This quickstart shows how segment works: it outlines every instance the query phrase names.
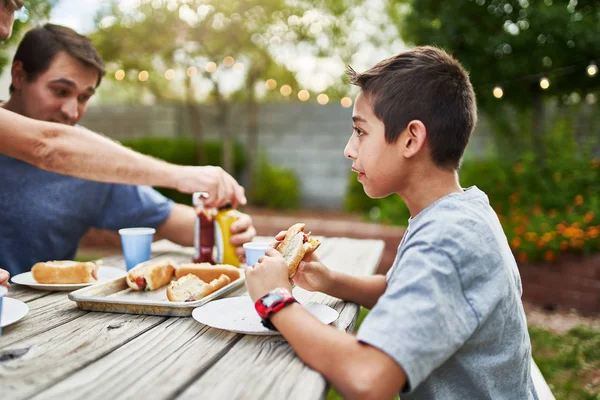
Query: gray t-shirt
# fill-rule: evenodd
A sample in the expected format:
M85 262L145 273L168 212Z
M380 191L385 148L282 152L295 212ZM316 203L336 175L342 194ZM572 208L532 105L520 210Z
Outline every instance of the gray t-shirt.
M418 399L503 399L538 400L530 373L531 349L525 316L521 300L522 288L517 266L500 223L485 194L475 186L460 193L453 193L439 200L411 219L394 263L388 274L386 291L365 319L357 334L358 339L383 351L395 360L407 374L408 382L401 395L401 400Z

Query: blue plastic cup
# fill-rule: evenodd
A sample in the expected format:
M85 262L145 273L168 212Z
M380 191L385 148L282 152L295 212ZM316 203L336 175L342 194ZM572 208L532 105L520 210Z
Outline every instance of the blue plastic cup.
M263 256L271 243L269 242L248 242L243 244L243 248L245 249L246 261L246 266L252 266L258 262L259 257Z
M6 287L2 286L0 286L0 337L2 333L2 323L1 325L2 318L3 300L4 296L8 293L8 289Z
M140 228L130 228L120 229L119 233L121 237L122 248L126 264L127 272L138 264L149 260L151 255L151 246L155 232L155 228L138 227Z

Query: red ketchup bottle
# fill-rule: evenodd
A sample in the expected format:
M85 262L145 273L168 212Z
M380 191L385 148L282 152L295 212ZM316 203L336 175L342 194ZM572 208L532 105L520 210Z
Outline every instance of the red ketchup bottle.
M209 196L203 192L197 192L192 195L193 206L196 212L197 216L195 224L195 231L194 240L195 250L192 262L196 263L209 262L207 263L215 264L213 257L213 249L215 244L214 231L214 225L213 216L209 209L205 209L203 201Z

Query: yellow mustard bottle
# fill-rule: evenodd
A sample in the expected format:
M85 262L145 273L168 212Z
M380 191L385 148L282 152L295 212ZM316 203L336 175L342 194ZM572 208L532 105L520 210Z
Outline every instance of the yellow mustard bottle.
M215 239L217 250L217 255L216 259L217 263L232 265L236 267L240 267L240 261L236 253L236 248L231 243L231 226L238 218L238 212L232 209L231 205L229 204L220 208L219 209L215 217Z

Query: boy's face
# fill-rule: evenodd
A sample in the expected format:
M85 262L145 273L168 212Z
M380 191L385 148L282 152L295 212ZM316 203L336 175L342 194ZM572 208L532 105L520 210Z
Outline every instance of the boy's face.
M354 131L345 148L344 155L348 158L353 160L352 170L358 173L358 180L362 183L365 193L372 198L381 198L399 191L404 177L402 171L403 158L396 144L388 144L385 140L385 127L383 122L375 116L370 100L362 91L356 98L353 111L353 125Z
M10 37L12 31L14 19L14 13L21 8L24 4L24 0L0 0L0 41L4 41Z
M23 115L34 119L71 125L75 125L83 116L87 108L88 102L95 92L95 87L100 74L96 69L85 65L65 52L59 52L53 59L47 71L39 75L31 82L27 81L25 74L19 62L13 66L13 85L19 94L20 108Z

